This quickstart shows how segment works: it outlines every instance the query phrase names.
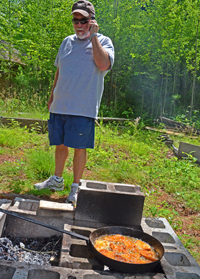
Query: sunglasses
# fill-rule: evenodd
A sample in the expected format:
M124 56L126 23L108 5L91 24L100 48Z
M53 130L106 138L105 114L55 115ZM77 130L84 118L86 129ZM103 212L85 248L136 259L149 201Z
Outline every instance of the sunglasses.
M94 17L89 17L91 18L84 18L80 19L80 20L76 18L72 18L72 22L77 25L80 21L81 24L85 24L89 22L89 19L94 19Z

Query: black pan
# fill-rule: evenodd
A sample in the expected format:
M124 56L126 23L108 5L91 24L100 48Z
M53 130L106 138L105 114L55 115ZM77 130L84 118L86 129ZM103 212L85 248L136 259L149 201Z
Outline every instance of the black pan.
M164 254L164 249L161 243L156 239L150 235L145 233L141 231L126 227L116 226L110 226L97 229L92 232L89 236L89 238L70 231L65 230L34 220L0 208L0 212L11 215L18 218L43 226L53 230L61 232L86 241L89 248L93 253L96 258L103 264L114 270L126 273L133 273L131 274L140 273L145 273L154 271L156 267L160 262L161 259ZM97 238L104 235L109 235L112 234L120 234L126 236L134 237L146 242L155 249L159 256L159 260L151 263L143 264L136 264L121 262L107 257L98 252L94 247L94 243Z
M160 262L160 260L164 254L164 249L161 243L156 239L150 235L138 230L126 227L114 226L109 226L111 227L106 227L100 228L92 232L89 237L91 245L91 249L98 260L107 266L114 270L115 270L127 273L145 273L154 271L156 267ZM159 260L150 263L144 264L135 264L122 262L106 257L96 250L93 244L97 238L103 235L110 235L113 234L120 234L126 236L134 237L146 242L147 243L157 252L159 256Z

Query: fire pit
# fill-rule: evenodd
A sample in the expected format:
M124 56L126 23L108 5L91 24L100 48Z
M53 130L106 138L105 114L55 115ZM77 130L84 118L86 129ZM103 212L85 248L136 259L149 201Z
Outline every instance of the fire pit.
M143 206L142 197L139 186L129 185L110 184L104 182L86 181L82 181L82 184L76 210L71 205L54 203L45 201L36 201L16 199L14 205L6 203L8 209L39 221L47 223L88 237L90 233L100 227L114 225L112 219L109 224L109 210L104 220L100 215L99 210L99 204L95 210L95 205L91 198L95 196L95 201L99 199L103 199L103 195L108 195L114 201L118 200L119 195L132 196L132 201L129 196L127 202L127 207L125 202L123 205L119 204L121 211L125 211L132 206L131 203L135 202L138 194L140 201L138 205L137 214L136 218L131 218L129 227L139 229L156 238L161 242L165 249L165 253L159 265L151 272L147 274L133 275L114 271L103 265L98 261L88 249L85 241L65 234L56 233L52 230L21 220L15 218L11 216L3 216L5 223L2 235L7 235L12 232L16 237L25 238L29 237L33 238L40 237L44 238L53 236L62 237L62 241L61 252L58 266L40 265L0 260L0 278L13 279L41 279L47 278L50 279L62 279L66 278L89 279L119 279L123 278L152 279L200 279L200 267L189 253L183 246L166 219L162 218L157 219L141 218L142 213L141 211ZM81 208L83 201L82 197L87 194L87 190L89 195L89 201L87 200L86 208ZM88 207L91 206L92 209L87 219ZM120 220L116 215L115 220L119 226ZM127 223L127 218L121 221ZM123 217L123 212L121 212L120 218ZM131 211L134 217L135 211ZM2 207L6 204L4 200ZM111 214L114 215L114 208ZM0 227L3 227L1 223Z
M12 236L5 237L0 237L0 260L6 260L11 261L22 262L30 264L45 265L58 265L58 260L60 256L61 245L62 241L61 237L43 238L37 238L33 239L21 238L18 237L16 238Z

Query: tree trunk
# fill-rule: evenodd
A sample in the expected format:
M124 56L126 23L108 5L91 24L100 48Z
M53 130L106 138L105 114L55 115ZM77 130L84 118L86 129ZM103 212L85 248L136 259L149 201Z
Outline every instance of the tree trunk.
M162 77L160 91L160 116L164 115L163 114L162 105L162 94L163 80L163 75L162 73Z
M165 91L163 103L163 115L165 115L165 106L167 93L168 85L168 62L167 65L167 72L166 76Z
M196 37L195 52L195 64L193 76L192 90L191 103L190 114L190 118L191 118L194 107L194 102L195 88L196 80L197 64L197 47L198 33L199 23L199 19L198 21L196 33Z
M153 118L154 106L155 93L154 82L153 85L153 92L152 99L151 112L151 118Z
M175 99L173 103L173 97L175 94L176 81L177 77L177 67L178 69L177 64L176 62L174 73L173 87L172 92L172 97L170 109L170 116L174 115L172 114L175 113ZM174 108L174 112L173 110Z

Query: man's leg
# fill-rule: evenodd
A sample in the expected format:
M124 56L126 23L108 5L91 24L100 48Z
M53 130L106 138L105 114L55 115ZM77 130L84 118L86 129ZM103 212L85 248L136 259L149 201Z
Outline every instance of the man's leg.
M54 175L60 177L62 177L64 169L65 163L69 153L69 149L66 145L65 147L62 143L62 145L57 145L55 151L55 171Z
M55 151L55 170L54 175L50 177L46 180L40 183L36 183L35 186L35 188L39 190L41 189L45 189L45 188L57 191L62 191L64 188L64 181L63 177L62 177L66 159L67 159L69 151L69 148L65 146L63 144L61 145L57 145Z
M79 181L81 178L83 174L84 169L86 164L87 157L87 153L86 149L74 149L73 167L74 179L73 183L79 183Z
M77 194L78 190L79 182L82 176L86 162L87 158L87 153L86 149L74 149L73 168L74 179L72 184L70 193L66 201L69 202L76 204L77 198Z

